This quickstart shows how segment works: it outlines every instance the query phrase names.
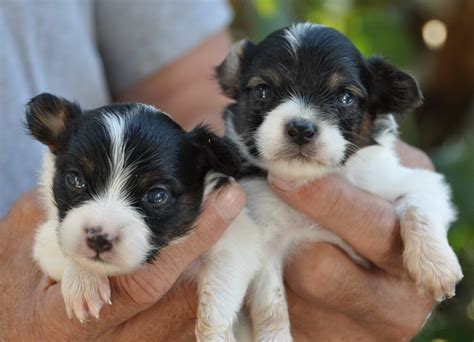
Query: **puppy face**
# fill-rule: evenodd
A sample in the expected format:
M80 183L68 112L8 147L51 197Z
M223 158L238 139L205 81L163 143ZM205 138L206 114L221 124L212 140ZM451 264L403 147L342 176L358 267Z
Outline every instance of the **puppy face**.
M27 125L32 135L49 147L54 156L52 191L55 206L57 210L59 244L67 255L72 257L80 263L101 273L112 274L128 272L154 256L159 249L187 233L199 214L202 201L205 174L211 169L231 175L238 162L226 142L201 126L189 134L185 132L167 116L150 106L139 104L122 104L103 107L94 110L82 111L79 106L66 100L47 94L36 96L27 106Z
M217 69L218 79L225 94L237 101L227 109L226 118L228 134L239 146L242 152L250 161L271 172L289 178L314 178L333 170L344 162L351 153L364 146L373 143L374 122L379 114L411 110L421 103L421 94L416 82L412 77L388 64L379 58L365 59L348 39L333 29L307 23L299 24L274 32L257 45L247 41L240 42L235 45L226 59Z

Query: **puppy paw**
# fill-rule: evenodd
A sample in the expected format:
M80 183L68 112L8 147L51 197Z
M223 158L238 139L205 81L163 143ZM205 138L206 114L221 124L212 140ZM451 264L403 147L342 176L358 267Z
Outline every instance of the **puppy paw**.
M436 223L432 222L428 219L419 213L416 208L410 207L400 216L401 232L404 243L403 261L407 270L416 283L420 296L428 292L439 302L455 295L455 286L462 279L463 274L459 263L457 257L449 245L446 237L441 237L433 234Z
M234 334L232 321L224 320L211 300L212 296L210 292L204 291L201 295L200 302L198 306L197 317L195 329L196 342L235 342L236 340Z
M197 322L195 332L196 342L235 342L236 340L231 327L224 328L220 327L210 328L212 327L207 326L201 322Z
M256 341L261 342L276 341L274 342L292 342L293 340L289 328L285 328L287 329L273 330L263 331L259 331L257 337L256 336Z
M83 269L77 266L67 267L63 276L61 288L66 308L66 313L70 319L75 316L82 324L91 316L99 320L100 315L100 311L105 304L111 305L111 294L109 282L107 277L103 277Z

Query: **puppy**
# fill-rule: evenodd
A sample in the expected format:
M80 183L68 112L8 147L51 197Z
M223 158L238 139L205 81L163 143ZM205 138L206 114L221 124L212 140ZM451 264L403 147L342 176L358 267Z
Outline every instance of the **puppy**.
M450 190L441 175L430 171L407 168L401 165L393 148L397 135L397 126L393 115L412 110L422 103L422 95L415 78L377 57L365 59L348 39L334 29L307 23L294 25L274 32L258 44L247 41L237 43L217 70L218 79L224 93L235 102L227 108L225 115L228 136L238 147L245 163L240 181L247 192L248 201L246 213L257 226L259 242L230 245L225 258L211 258L214 262L208 271L205 289L201 288L196 331L199 340L233 340L231 325L244 300L234 295L246 293L256 341L288 341L292 340L282 275L283 265L297 246L304 242L325 241L337 245L357 262L367 266L366 261L338 236L285 204L271 192L263 175L270 174L302 185L330 173L337 174L350 183L392 202L400 221L400 232L404 244L403 259L406 268L421 292L429 291L437 301L454 295L455 285L463 276L456 256L447 241L447 232L456 215L450 199Z
M90 316L98 318L103 304L112 304L108 276L131 273L145 263L152 261L162 248L186 235L198 216L205 194L225 183L225 175L233 175L239 169L239 161L230 144L201 126L187 134L166 115L153 107L141 104L118 104L84 111L76 104L49 94L41 94L31 100L26 108L26 125L32 136L49 147L41 176L41 189L47 214L47 221L38 227L32 255L45 273L60 282L68 316L75 316L82 322ZM205 178L211 169L219 173L208 177L205 185Z

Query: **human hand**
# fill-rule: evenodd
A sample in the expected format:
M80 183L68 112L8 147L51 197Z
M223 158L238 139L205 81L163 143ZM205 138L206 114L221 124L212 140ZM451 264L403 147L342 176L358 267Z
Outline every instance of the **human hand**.
M334 340L358 340L369 341L408 340L417 334L426 320L435 303L430 295L420 296L415 285L402 266L402 245L397 218L391 204L384 200L357 188L334 176L328 176L307 186L292 190L282 190L286 186L275 179L273 186L275 193L289 204L338 234L358 252L373 264L371 268L367 269L353 262L343 251L328 243L316 243L301 251L286 267L285 277L293 335L297 341ZM396 148L403 164L408 167L433 169L432 163L424 153L403 143L399 143Z
M30 341L81 340L109 339L118 340L193 340L196 299L194 286L183 282L173 287L179 277L188 266L214 244L238 214L245 203L245 194L239 186L233 185L220 190L209 197L195 228L182 243L162 249L154 263L145 266L131 275L110 278L113 305L103 308L100 320L92 320L81 324L76 320L68 320L66 314L60 286L42 273L32 260L31 251L35 227L42 221L43 213L39 206L38 194L33 191L23 196L13 207L8 215L0 223L0 286L2 290L0 294L0 340Z

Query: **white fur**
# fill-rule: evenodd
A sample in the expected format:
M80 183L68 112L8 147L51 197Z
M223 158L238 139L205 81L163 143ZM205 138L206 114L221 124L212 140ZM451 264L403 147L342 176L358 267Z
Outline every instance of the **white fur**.
M241 334L249 334L244 324L236 328L234 324L242 306L248 285L254 277L260 264L263 250L261 231L244 209L215 245L193 265L186 273L186 277L195 279L198 286L198 303L197 320L195 332L198 341L235 341L234 330L240 330L238 342L243 340ZM212 192L219 177L224 176L210 171L206 178L205 198Z
M295 96L284 102L268 113L255 134L256 145L261 155L261 164L263 164L263 168L271 171L271 173L285 178L294 178L300 181L306 179L313 179L321 176L331 170L340 163L344 156L345 149L347 142L343 137L338 127L324 120L316 109L305 104L304 101ZM316 152L307 157L311 160L291 159L284 159L281 155L290 143L287 139L285 125L294 119L302 119L317 123L316 124L318 131L314 139L309 147ZM241 149L246 149L240 141Z
M38 263L41 269L52 278L57 281L61 280L65 265L66 259L64 254L59 245L57 237L57 231L59 224L57 207L53 204L55 203L53 198L52 187L55 171L54 162L55 164L55 156L49 151L44 155L42 172L40 178L40 194L42 198L42 203L46 211L47 221L38 227L35 236L35 242L33 246L33 257Z
M285 37L289 45L289 50L291 54L295 58L297 58L299 48L303 40L306 33L313 28L319 27L323 27L323 25L314 24L308 22L304 23L298 23L294 24L285 30Z
M102 193L68 212L63 221L59 222L57 209L53 198L52 189L55 156L48 152L45 158L40 184L47 212L47 221L38 228L33 249L33 256L44 272L56 280L62 280L62 291L68 314L73 314L82 321L90 314L97 317L102 306L110 301L110 291L107 276L128 273L140 266L146 258L151 247L149 239L151 233L141 217L129 204L126 186L127 180L133 173L133 166L126 166L126 155L123 143L126 119L111 114L105 117L103 123L111 138L110 169L109 182ZM85 228L101 226L104 233L116 238L112 250L101 253L102 262L93 260L95 253L87 247Z
M82 323L87 319L89 314L98 319L101 308L105 304L111 305L111 292L109 282L107 276L102 276L80 265L71 259L68 259L64 271L61 284L61 288L66 307L66 311L69 318L76 317Z
M292 341L282 276L283 265L301 243L324 241L337 245L353 259L363 265L368 265L347 243L338 236L290 207L273 194L264 179L244 179L241 183L247 193L247 207L225 233L225 237L206 254L204 264L208 266L201 268L198 274L199 305L196 332L199 340L222 341L233 341L231 325L240 307L246 290L255 341ZM441 175L429 171L405 168L400 163L393 149L394 121L389 117L385 117L386 122L380 123L392 128L383 131L376 137L381 146L370 146L357 151L337 173L349 182L393 203L400 218L402 238L405 246L403 257L407 269L421 290L427 290L438 300L454 294L454 286L463 276L457 259L449 245L446 236L449 225L455 218L455 212L450 202L450 191ZM261 131L267 136L272 129L275 135L283 121L277 119L286 115L282 109L300 109L293 103L285 103L271 113L275 120ZM288 172L287 178L298 180L297 173ZM278 147L278 141L273 141L267 148ZM314 164L313 168L318 168L320 164Z

